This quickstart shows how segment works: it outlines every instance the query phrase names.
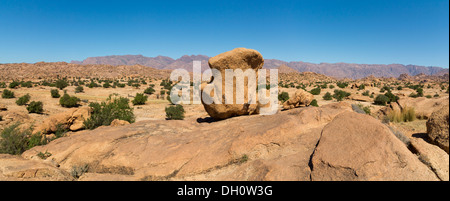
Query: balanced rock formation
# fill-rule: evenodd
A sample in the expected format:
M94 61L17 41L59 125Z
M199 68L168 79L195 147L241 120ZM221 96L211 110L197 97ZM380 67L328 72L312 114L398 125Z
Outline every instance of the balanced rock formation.
M448 153L449 153L449 107L448 102L447 104L440 108L434 111L431 115L426 124L427 128L427 133L429 138L433 143L437 145L443 149Z
M248 69L252 69L257 73L258 69L261 69L264 64L264 60L261 54L255 50L243 48L237 48L218 55L209 59L208 63L211 69L216 69L221 73L222 81L215 78L210 83L202 85L202 97L209 97L212 103L208 104L202 101L205 109L208 114L215 119L224 119L235 116L255 114L259 113L260 106L258 103L254 104L250 101L256 101L251 99L251 95L256 93L256 91L249 91L248 89L256 88L256 84L257 76L254 83L252 82L247 82L248 78L245 78L243 86L238 86L238 83L233 89L233 95L236 99L236 91L244 87L244 104L236 104L236 100L234 98L231 104L225 104L225 96L226 90L231 90L225 88L225 69L240 69L244 72ZM214 104L213 99L220 100L219 97L214 97L214 90L211 90L209 95L204 90L206 86L214 87L214 85L221 85L222 92L217 96L221 96L221 104Z
M47 134L55 132L58 128L58 126L63 126L71 131L75 131L80 130L84 128L83 122L90 117L91 111L92 113L92 108L88 107L83 107L79 108L73 108L65 112L52 115L43 121L43 123L38 126L34 129L33 133L41 132L43 134Z
M312 101L314 98L314 96L310 93L302 89L298 89L295 93L295 95L283 103L283 109L291 109L297 107L301 106L299 105L309 106Z

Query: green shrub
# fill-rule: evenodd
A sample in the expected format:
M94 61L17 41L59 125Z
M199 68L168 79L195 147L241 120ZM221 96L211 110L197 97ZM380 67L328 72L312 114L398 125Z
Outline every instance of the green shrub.
M59 90L57 89L51 89L50 93L51 91L51 97L54 98L60 98Z
M29 94L27 94L23 96L18 98L16 101L16 104L20 106L24 105L28 103L30 101L31 97Z
M17 123L7 127L2 131L0 141L0 153L7 154L19 155L20 154L27 150L28 146L28 140L27 136L31 134L31 130L29 130L21 131L19 127L21 125Z
M100 87L99 86L99 85L92 80L91 81L88 85L87 84L88 88Z
M436 93L433 97L439 97L439 94Z
M110 88L111 86L109 82L105 82L103 85L103 88Z
M176 105L174 106L170 106L165 108L166 115L167 119L172 120L182 120L184 119L184 115L185 111L182 105Z
M106 102L96 103L90 103L89 107L90 106L93 110L91 117L84 121L84 124L87 129L94 129L102 125L107 126L111 124L114 119L124 120L132 123L136 120L133 112L133 108L129 104L129 99L122 97L114 97L110 95Z
M148 98L147 96L142 93L137 93L133 101L132 100L133 105L144 105Z
M282 102L283 103L289 99L289 94L286 92L282 92L282 93L278 95L278 100Z
M80 99L74 96L71 96L66 93L64 93L64 95L60 98L59 102L62 107L70 108L73 107L78 107Z
M327 92L323 97L324 100L332 100L333 96L332 97L331 93Z
M398 86L397 89L398 90L402 90L404 88L402 86Z
M83 93L84 92L84 88L81 86L77 86L75 89L75 93Z
M10 89L15 88L20 85L20 82L16 81L12 81L9 85L9 88L12 88Z
M26 110L27 109L29 113L35 113L39 114L43 113L43 103L40 101L33 101L27 106Z
M433 97L430 95L425 96L426 98L431 99Z
M358 90L364 90L365 89L365 85L363 84L361 84L358 88Z
M351 95L351 94L345 91L341 90L334 90L334 92L333 99L334 97L337 101L341 101L345 98Z
M6 83L4 82L0 82L0 88L6 88Z
M367 90L361 94L364 96L370 96L370 92L371 91Z
M336 85L340 88L346 88L348 85L348 83L346 82L337 82Z
M11 90L4 89L2 94L2 98L7 99L15 98L14 92L10 91Z
M374 103L374 104L378 105L382 105L384 106L391 100L388 97L382 94L380 94L375 98Z
M148 87L148 88L144 90L145 95L146 94L149 94L150 95L154 93L155 91L152 87Z
M398 101L399 97L394 95L394 94L391 93L391 91L389 91L384 94L384 95L389 98L389 102L388 100L387 103L396 102Z
M17 155L21 154L28 149L32 148L32 147L46 144L46 141L43 141L40 133L32 135L32 128L20 129L20 123L16 123L6 128L1 132L0 143L0 153Z
M69 85L66 80L64 80L60 79L56 81L55 86L59 89L61 90L65 88Z
M26 81L28 82L21 81L20 84L21 87L31 88L32 86L32 82L30 81Z
M330 89L334 89L335 87L335 86L330 84L329 87Z
M312 106L319 107L319 106L316 99L313 99L310 104Z
M319 87L317 88L315 88L310 91L311 94L314 95L319 95L321 92L321 88Z

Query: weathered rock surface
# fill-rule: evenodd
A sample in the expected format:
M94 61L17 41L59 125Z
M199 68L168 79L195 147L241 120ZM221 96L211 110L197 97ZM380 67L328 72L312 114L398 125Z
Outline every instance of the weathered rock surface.
M310 93L302 89L297 89L293 97L283 103L283 109L291 109L297 107L301 106L299 105L309 106L312 101L314 98L314 96Z
M41 181L44 180L55 180L59 181L70 180L74 179L67 173L52 165L41 160L25 160L19 156L15 156L6 154L0 154L0 181L29 180L37 180Z
M432 112L439 108L440 108L445 105L448 105L449 101L449 97L445 95L445 97L429 99L425 97L413 98L408 97L400 98L398 101L399 108L414 107L416 115L419 118L424 118L426 119L430 117Z
M445 181L449 181L449 154L443 150L436 146L428 143L423 140L424 139L418 138L411 138L411 145L414 150L419 157L420 160L425 164L429 166L432 170L438 176L440 180Z
M182 121L143 121L132 124L115 127L105 127L77 132L57 139L44 146L35 147L23 153L21 161L32 162L56 171L53 177L39 177L46 179L68 179L57 174L59 170L63 176L77 167L89 167L77 180L299 180L303 181L316 180L438 180L434 173L400 142L383 124L369 116L354 113L348 103L341 102L318 107L298 108L267 116L244 116L208 123L199 123L194 119L186 119ZM0 162L0 170L15 168L34 169L39 166L23 166L10 162ZM5 174L3 170L0 175L1 180L24 179L16 174ZM36 156L41 152L47 152L52 155L44 161ZM31 177L25 179L35 179Z
M211 69L217 69L221 74L222 78L222 82L216 80L211 83L202 86L202 96L208 96L207 92L204 92L205 87L209 85L211 86L216 85L221 85L222 93L217 96L221 96L222 104L207 104L202 101L205 109L208 114L215 119L224 119L235 116L254 114L258 114L260 105L258 103L252 104L251 94L257 93L247 90L256 87L257 76L254 83L244 81L244 86L236 84L233 88L233 96L236 97L236 91L244 87L244 104L236 104L236 100L233 98L233 104L225 104L225 94L227 89L225 87L225 69L240 69L245 72L248 69L253 69L256 73L264 64L264 60L261 54L255 50L243 48L237 48L218 55L209 59L208 63ZM211 100L219 98L214 96L213 89L210 94Z
M389 129L379 121L367 115L349 112L336 116L332 122L326 125L322 131L322 135L312 158L312 168L311 179L315 181L326 180L345 180L355 181L368 180L372 181L377 180L438 180L435 174L414 155L408 149L400 140L395 137Z
M90 107L82 107L80 108L73 108L65 112L52 115L45 119L43 123L38 126L34 129L33 133L41 132L43 134L47 134L55 132L57 129L58 125L61 125L72 131L75 131L83 129L84 127L83 123L85 119L88 119L92 110Z
M426 124L427 128L427 134L431 141L443 149L448 153L449 153L449 107L448 102L447 104L440 108L434 111L431 115Z

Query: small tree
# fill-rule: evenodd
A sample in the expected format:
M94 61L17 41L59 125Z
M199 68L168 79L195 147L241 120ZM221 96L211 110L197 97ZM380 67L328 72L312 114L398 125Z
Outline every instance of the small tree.
M147 96L142 93L137 93L133 101L132 100L133 105L144 105L148 98Z
M387 102L389 102L390 99L386 96L382 94L380 94L375 98L374 103L374 104L378 105L382 105L385 106Z
M54 98L60 98L59 90L57 89L51 89L50 93L51 91L51 97Z
M10 91L11 90L4 89L2 94L2 98L7 99L15 98L14 92Z
M327 92L323 97L324 100L332 100L333 97L332 97L331 93Z
M173 106L170 106L165 108L166 115L167 119L172 120L183 120L184 118L185 111L182 105L177 105Z
M335 90L334 93L333 97L338 101L342 101L345 98L351 95L351 94L345 91L341 90Z
M43 113L43 103L40 101L33 101L27 106L26 110L27 109L29 113L35 113L39 114Z
M59 102L62 107L70 108L73 107L78 107L80 99L74 96L71 96L66 93L64 93L64 95L60 98Z
M56 81L55 86L61 90L65 88L69 85L66 80L65 80L60 79Z
M309 92L313 95L319 95L321 92L321 88L319 87L313 89Z
M19 98L16 102L17 105L21 106L27 104L30 100L31 96L28 94L25 95Z
M89 105L93 110L91 117L84 121L84 124L87 129L93 129L103 125L107 126L111 124L114 119L124 120L132 123L136 120L133 112L133 108L129 104L129 99L122 97L114 97L110 95L106 102L96 103L92 103Z
M84 88L81 86L77 86L75 89L75 93L83 93L84 92Z

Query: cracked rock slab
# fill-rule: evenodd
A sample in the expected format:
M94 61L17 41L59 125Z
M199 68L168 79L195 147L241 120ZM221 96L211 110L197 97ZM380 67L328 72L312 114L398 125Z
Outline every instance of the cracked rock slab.
M316 181L324 180L331 181L410 181L423 180L432 181L439 180L431 170L416 157L401 141L396 138L386 126L379 121L367 115L350 112L346 112L337 116L328 124L323 129L322 134L311 161L311 169L312 167L311 180Z

